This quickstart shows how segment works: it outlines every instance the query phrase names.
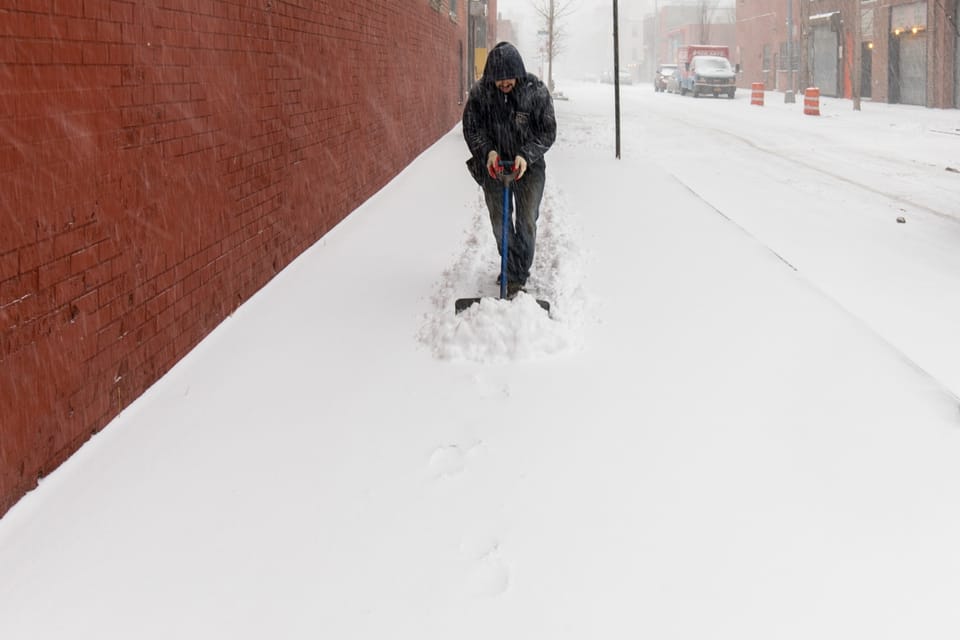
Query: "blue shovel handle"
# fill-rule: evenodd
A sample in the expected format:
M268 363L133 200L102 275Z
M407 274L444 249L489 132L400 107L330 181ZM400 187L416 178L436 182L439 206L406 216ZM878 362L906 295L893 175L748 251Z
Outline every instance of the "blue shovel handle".
M501 263L500 286L500 298L504 300L507 296L507 268L508 246L508 225L510 218L509 206L510 204L510 184L513 180L514 176L512 171L514 162L510 161L501 161L500 164L503 169L501 173L501 180L503 183L503 200L501 234Z

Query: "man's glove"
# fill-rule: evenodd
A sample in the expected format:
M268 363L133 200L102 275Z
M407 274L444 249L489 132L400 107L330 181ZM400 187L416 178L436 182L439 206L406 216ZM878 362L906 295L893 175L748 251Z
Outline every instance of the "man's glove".
M527 168L527 162L522 156L518 155L515 158L514 163L513 170L515 174L515 179L518 180L523 176Z
M491 178L498 179L498 174L502 173L502 166L500 165L498 153L494 150L493 150L488 153L486 165L487 171Z

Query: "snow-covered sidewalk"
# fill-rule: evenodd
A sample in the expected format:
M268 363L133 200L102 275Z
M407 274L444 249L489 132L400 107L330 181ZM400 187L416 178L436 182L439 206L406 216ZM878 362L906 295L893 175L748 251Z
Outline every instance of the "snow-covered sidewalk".
M551 152L533 292L554 302L554 318L547 318L530 299L488 304L454 317L453 299L496 290L497 256L479 195L463 166L467 151L456 128L248 302L152 389L0 520L0 637L21 639L506 638L954 639L960 631L960 434L957 403L951 393L759 239L697 196L643 148L644 135L628 127L629 154L613 159L611 113L590 107L593 87L584 87L581 102L557 103L562 135ZM750 108L739 100L713 106Z

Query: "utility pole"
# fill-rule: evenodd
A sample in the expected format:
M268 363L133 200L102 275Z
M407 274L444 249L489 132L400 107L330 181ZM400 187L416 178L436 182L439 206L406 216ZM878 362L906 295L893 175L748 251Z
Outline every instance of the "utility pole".
M659 61L658 47L659 23L659 15L658 0L654 0L654 19L653 42L653 67L650 71L651 75L656 72Z
M620 148L620 94L619 71L619 42L618 19L618 0L613 0L613 32L614 76L615 100L616 158L620 159L621 155Z
M794 59L793 46L793 11L792 0L787 0L787 14L786 18L787 40L786 42L787 46L786 50L788 77L787 89L785 93L785 103L795 103L793 59Z
M467 44L468 90L477 80L476 72L477 56L477 49L487 50L487 5L486 0L468 0L467 25Z
M549 68L547 89L552 93L555 89L552 72L553 70L553 57L555 49L554 40L554 36L556 13L555 0L550 0L549 11L549 17L548 50L550 54L548 58Z
M809 35L808 31L809 23L809 3L801 0L799 9L800 27L800 53L799 57L800 63L799 75L800 89L802 90L811 86L810 70L809 65L809 45L808 41Z
M861 111L862 42L862 18L860 0L849 0L853 7L851 11L853 15L852 20L852 45L853 51L852 53L851 86L853 105L853 109L857 111Z
M474 83L475 77L475 17L472 11L468 10L467 23L467 76L468 80L466 88L468 92L472 87ZM469 6L472 8L472 4Z

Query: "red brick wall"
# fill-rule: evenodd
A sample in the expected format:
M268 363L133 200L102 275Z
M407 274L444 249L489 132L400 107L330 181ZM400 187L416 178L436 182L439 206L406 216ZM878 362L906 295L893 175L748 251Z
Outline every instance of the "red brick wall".
M467 16L464 1L455 20L433 0L0 0L0 514L159 378L239 305L458 121L460 113L460 50Z
M786 24L786 4L780 0L739 0L736 6L737 12L736 35L737 53L733 55L732 62L741 64L741 72L738 76L738 86L742 88L750 88L753 82L764 82L766 90L785 90L787 77L786 72L781 73L782 82L778 82L776 69L780 56L780 46L788 40ZM796 0L790 4L793 12L794 35L793 46L799 54L800 43L799 36L801 31L800 10L801 0ZM770 47L769 70L764 67L763 54L765 45Z

